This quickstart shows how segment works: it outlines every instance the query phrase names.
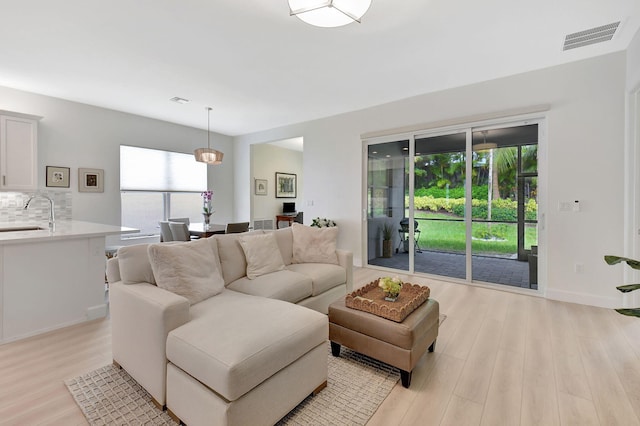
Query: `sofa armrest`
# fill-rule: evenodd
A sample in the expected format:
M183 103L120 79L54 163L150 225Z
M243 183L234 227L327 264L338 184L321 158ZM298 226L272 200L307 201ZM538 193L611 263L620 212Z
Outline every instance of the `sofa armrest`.
M106 274L107 280L109 284L116 282L121 281L120 271L119 267L119 263L118 258L114 257L107 260L106 269Z
M345 250L337 249L336 252L338 259L340 265L345 268L346 272L346 289L347 293L353 292L353 252Z
M166 343L168 332L188 322L190 318L189 309L190 305L187 299L148 283L126 284L116 282L110 284L110 311L112 331L112 347L113 359L121 366L142 386L146 389L159 404L164 405L166 393Z

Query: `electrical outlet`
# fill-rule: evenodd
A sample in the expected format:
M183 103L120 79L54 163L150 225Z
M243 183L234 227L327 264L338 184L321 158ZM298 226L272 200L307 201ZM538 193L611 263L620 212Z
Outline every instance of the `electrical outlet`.
M584 271L584 264L580 263L575 263L574 268L575 273L583 273Z

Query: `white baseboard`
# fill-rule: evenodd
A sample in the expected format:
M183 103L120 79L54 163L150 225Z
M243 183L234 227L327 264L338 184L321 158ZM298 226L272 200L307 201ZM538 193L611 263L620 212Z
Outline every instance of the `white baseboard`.
M547 299L580 304L612 309L617 308L622 306L622 298L608 297L598 296L585 293L565 291L556 289L546 289L545 296Z
M106 317L107 313L107 306L106 304L102 304L100 305L99 305L87 308L86 312L87 320L92 320L100 318Z

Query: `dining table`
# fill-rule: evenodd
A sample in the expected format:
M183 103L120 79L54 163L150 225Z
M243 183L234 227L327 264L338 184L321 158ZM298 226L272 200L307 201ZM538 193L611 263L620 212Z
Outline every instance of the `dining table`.
M206 227L204 223L190 223L188 227L190 236L196 236L200 238L207 238L213 235L218 234L225 234L226 230L226 224L210 224L206 225Z

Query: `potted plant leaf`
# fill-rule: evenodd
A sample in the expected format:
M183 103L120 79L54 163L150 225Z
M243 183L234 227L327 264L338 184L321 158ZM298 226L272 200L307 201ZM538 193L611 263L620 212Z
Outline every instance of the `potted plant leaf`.
M392 246L393 228L390 222L385 222L382 227L383 247L383 258L392 258Z
M624 257L608 255L604 256L605 262L610 265L614 265L622 262L626 262L630 267L636 270L640 270L640 261ZM618 313L629 316L640 317L640 308L618 308L620 309L615 309ZM623 285L615 287L621 292L626 293L631 292L635 290L640 289L640 284L630 284L628 285Z

